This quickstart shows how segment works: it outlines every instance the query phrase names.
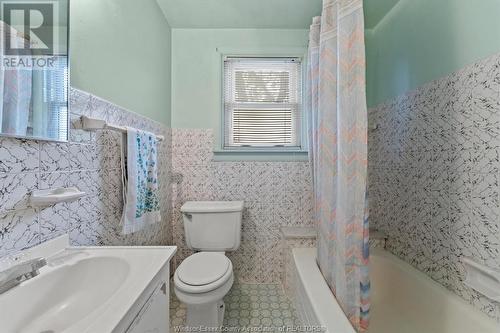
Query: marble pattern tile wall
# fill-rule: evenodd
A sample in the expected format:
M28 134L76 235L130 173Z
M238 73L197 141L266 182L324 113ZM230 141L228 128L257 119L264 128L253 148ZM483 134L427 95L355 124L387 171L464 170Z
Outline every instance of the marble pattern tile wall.
M185 246L184 232L180 208L184 202L192 200L245 200L245 209L243 215L242 238L240 249L233 253L227 253L233 262L236 275L241 282L256 283L279 283L283 266L280 226L312 226L312 200L311 179L308 162L223 162L213 161L214 136L211 129L172 129L172 149L173 191L172 195L173 217L173 239L179 250L175 260L177 265L191 253Z
M492 317L500 318L500 306L467 287L463 283L465 272L460 258L467 256L496 269L500 269L500 200L499 196L500 162L500 55L494 55L383 104L369 111L370 127L379 126L369 134L369 182L371 226L383 231L388 237L387 248Z
M295 292L297 287L295 284L296 280L296 270L294 261L293 256L293 249L298 248L312 248L316 247L316 238L304 238L298 237L296 238L283 238L282 242L283 250L283 262L282 283L285 293L289 298L293 300L295 296Z
M159 150L159 171L162 221L152 227L131 235L122 235L120 223L122 208L122 191L120 161L121 134L109 131L98 132L94 133L71 129L69 143L61 143L5 138L0 138L0 257L10 253L35 245L64 233L69 233L72 245L139 245L168 244L171 238L170 201L171 132L169 128L84 92L72 88L70 96L72 122L77 120L79 116L84 115L100 118L117 125L132 126L166 136ZM29 208L28 195L35 189L75 186L88 194L76 202L58 204L52 207L37 209Z

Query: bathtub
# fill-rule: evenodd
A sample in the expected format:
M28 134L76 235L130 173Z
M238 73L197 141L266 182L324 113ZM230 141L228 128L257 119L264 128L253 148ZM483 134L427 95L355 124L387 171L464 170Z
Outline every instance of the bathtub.
M370 268L371 272L372 300L369 333L500 333L500 325L494 320L473 308L462 299L420 272L388 252L380 249L374 249L371 253L371 261ZM328 333L354 333L354 330L340 308L322 276L316 264L316 248L307 248L305 249L293 249L294 279L292 286L293 299L300 319L304 325L313 327L321 327Z

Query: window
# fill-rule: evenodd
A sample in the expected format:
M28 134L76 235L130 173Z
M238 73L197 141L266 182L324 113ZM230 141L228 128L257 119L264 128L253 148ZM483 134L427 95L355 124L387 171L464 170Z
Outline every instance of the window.
M273 148L295 150L301 150L302 116L302 79L300 58L257 58L225 57L224 65L224 149L269 149Z

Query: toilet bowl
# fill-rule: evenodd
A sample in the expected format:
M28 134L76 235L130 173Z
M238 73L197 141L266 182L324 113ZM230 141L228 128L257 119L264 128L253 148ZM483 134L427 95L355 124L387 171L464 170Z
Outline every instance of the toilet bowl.
M179 300L186 305L187 311L186 327L212 330L222 325L224 316L224 305L223 298L230 290L234 281L233 266L229 258L225 256L225 251L234 251L239 248L241 237L241 223L244 204L241 200L232 202L186 202L181 208L183 218L186 242L187 247L198 252L184 259L175 272L174 277L174 291Z
M187 309L186 327L201 327L212 328L221 326L224 318L224 304L221 300L230 290L234 280L232 263L223 253L213 252L199 252L185 259L177 269L174 275L174 291L179 300L185 304Z

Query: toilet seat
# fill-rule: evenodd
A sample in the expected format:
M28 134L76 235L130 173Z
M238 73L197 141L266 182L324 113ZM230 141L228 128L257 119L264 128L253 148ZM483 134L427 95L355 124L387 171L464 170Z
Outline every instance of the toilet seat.
M174 285L180 290L189 293L204 293L212 291L225 284L232 277L232 262L223 253L209 252L201 252L192 255L185 259L178 267L174 275Z
M194 286L203 286L214 282L221 278L227 271L230 265L230 261L223 253L205 252L201 252L192 255L185 259L178 268L177 272L180 280L186 284Z

